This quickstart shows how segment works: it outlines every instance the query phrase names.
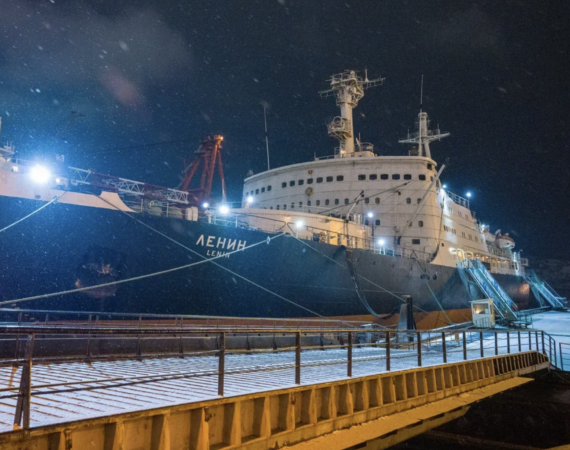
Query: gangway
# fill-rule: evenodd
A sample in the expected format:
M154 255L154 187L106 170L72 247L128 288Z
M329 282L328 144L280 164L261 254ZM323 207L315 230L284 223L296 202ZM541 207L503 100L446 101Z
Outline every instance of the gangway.
M476 259L457 260L457 267L464 283L470 295L473 295L469 285L471 280L483 295L494 300L493 304L497 312L502 319L512 322L519 320L518 307L489 272L480 260ZM479 300L476 297L472 300Z
M566 298L559 296L553 288L536 274L534 270L530 269L526 270L525 279L530 286L535 296L542 306L544 306L544 300L555 309L564 309Z

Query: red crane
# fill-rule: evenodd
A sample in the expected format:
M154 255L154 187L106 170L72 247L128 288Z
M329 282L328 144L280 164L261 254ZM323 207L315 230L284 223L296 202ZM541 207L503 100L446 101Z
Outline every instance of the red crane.
M213 135L203 139L198 149L196 150L194 159L187 165L185 163L184 178L179 186L179 190L188 192L194 196L198 202L209 201L211 193L213 180L216 167L217 166L222 189L222 201L226 202L226 193L221 154L223 136L219 135ZM200 167L202 167L202 171L200 179L200 184L198 188L188 189L195 174Z

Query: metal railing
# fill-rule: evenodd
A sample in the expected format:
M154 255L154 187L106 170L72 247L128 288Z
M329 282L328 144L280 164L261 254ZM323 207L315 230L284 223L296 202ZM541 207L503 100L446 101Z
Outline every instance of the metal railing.
M570 371L570 343L566 343L560 342L559 345L559 358L560 364L559 368L563 371Z
M351 377L356 373L370 374L457 362L513 353L540 352L557 362L556 343L550 336L541 331L464 330L429 331L318 329L282 328L269 331L265 328L244 330L243 328L213 329L166 328L90 327L42 325L0 326L0 332L5 336L1 341L13 341L16 351L15 358L0 360L0 367L22 367L19 385L0 387L0 398L5 402L16 399L14 425L29 430L32 398L68 392L89 391L113 387L198 377L216 377L218 396L224 395L227 376L231 375L286 370L292 375L291 384L301 384L304 371L326 366L323 376ZM95 376L75 381L63 381L56 377L53 382L39 381L32 385L32 367L50 363L50 372L55 372L58 364L73 361L104 361L126 359L139 360L162 357L186 358L198 356L205 357L201 370L195 370L193 363L166 374L124 374L103 378ZM83 345L82 355L50 357L34 355L34 343L59 336L72 337ZM246 336L266 337L275 341L271 349L235 348L228 346L232 339ZM185 339L210 338L215 344L215 348L186 351ZM169 339L180 343L175 351L158 353L147 348L154 342L161 339ZM246 365L229 357L233 355L253 353L269 355L262 363L259 359ZM111 351L105 354L104 350L118 347L96 345L98 340L121 340L122 354Z

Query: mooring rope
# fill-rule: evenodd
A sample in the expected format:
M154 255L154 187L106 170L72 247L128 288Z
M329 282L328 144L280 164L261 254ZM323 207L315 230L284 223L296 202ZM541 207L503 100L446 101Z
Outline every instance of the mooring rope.
M66 191L61 194L57 196L53 196L55 197L50 201L31 213L24 217L9 225L2 229L0 229L0 233L1 233L26 220L50 205L55 202L60 198L68 192Z

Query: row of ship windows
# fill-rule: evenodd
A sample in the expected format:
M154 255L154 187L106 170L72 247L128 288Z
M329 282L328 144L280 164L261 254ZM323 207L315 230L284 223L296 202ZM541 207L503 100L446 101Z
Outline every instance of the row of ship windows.
M331 205L331 201L328 199L324 200L324 205L327 206ZM349 205L351 201L347 198L344 198L344 205ZM377 197L373 200L375 204L380 204L380 199L381 198ZM340 205L340 199L334 199L334 205ZM370 204L370 198L365 198L364 201L365 204ZM321 206L321 200L316 200L315 206ZM412 199L407 197L406 202L408 204L412 204ZM311 200L308 200L306 206L312 206ZM291 208L294 209L295 207L295 202L291 202ZM416 203L421 204L421 198L418 198ZM301 208L303 207L303 202L301 201L298 206ZM287 204L283 204L283 209L287 209ZM280 209L280 205L276 205L276 209ZM360 200L355 203L359 204ZM273 209L272 205L269 209Z
M313 178L309 178L306 180L293 180L288 182L282 182L282 188L286 188L288 184L291 187L296 185L301 186L305 184L313 184L314 180ZM256 189L246 193L246 195L252 195L271 191L273 186L269 185L269 186ZM333 182L335 178L332 176L325 177L316 177L316 183ZM379 175L371 173L368 177L369 180L377 180ZM390 178L389 174L381 174L379 179L383 180L387 180ZM403 174L403 180L412 180L412 174ZM401 175L399 174L392 174L392 180L401 180ZM424 174L419 174L418 180L425 181L428 177ZM341 175L336 176L336 181L340 182L344 181L344 176ZM358 176L358 180L363 181L367 179L366 175L362 174ZM430 181L433 181L433 176L430 176Z
M456 231L457 230L446 225L444 225L444 230L450 232L454 234L457 234ZM475 242L479 242L479 238L477 236L473 236L470 234L468 234L468 238L471 240L475 240ZM462 232L462 237L466 238L467 237L465 232Z

